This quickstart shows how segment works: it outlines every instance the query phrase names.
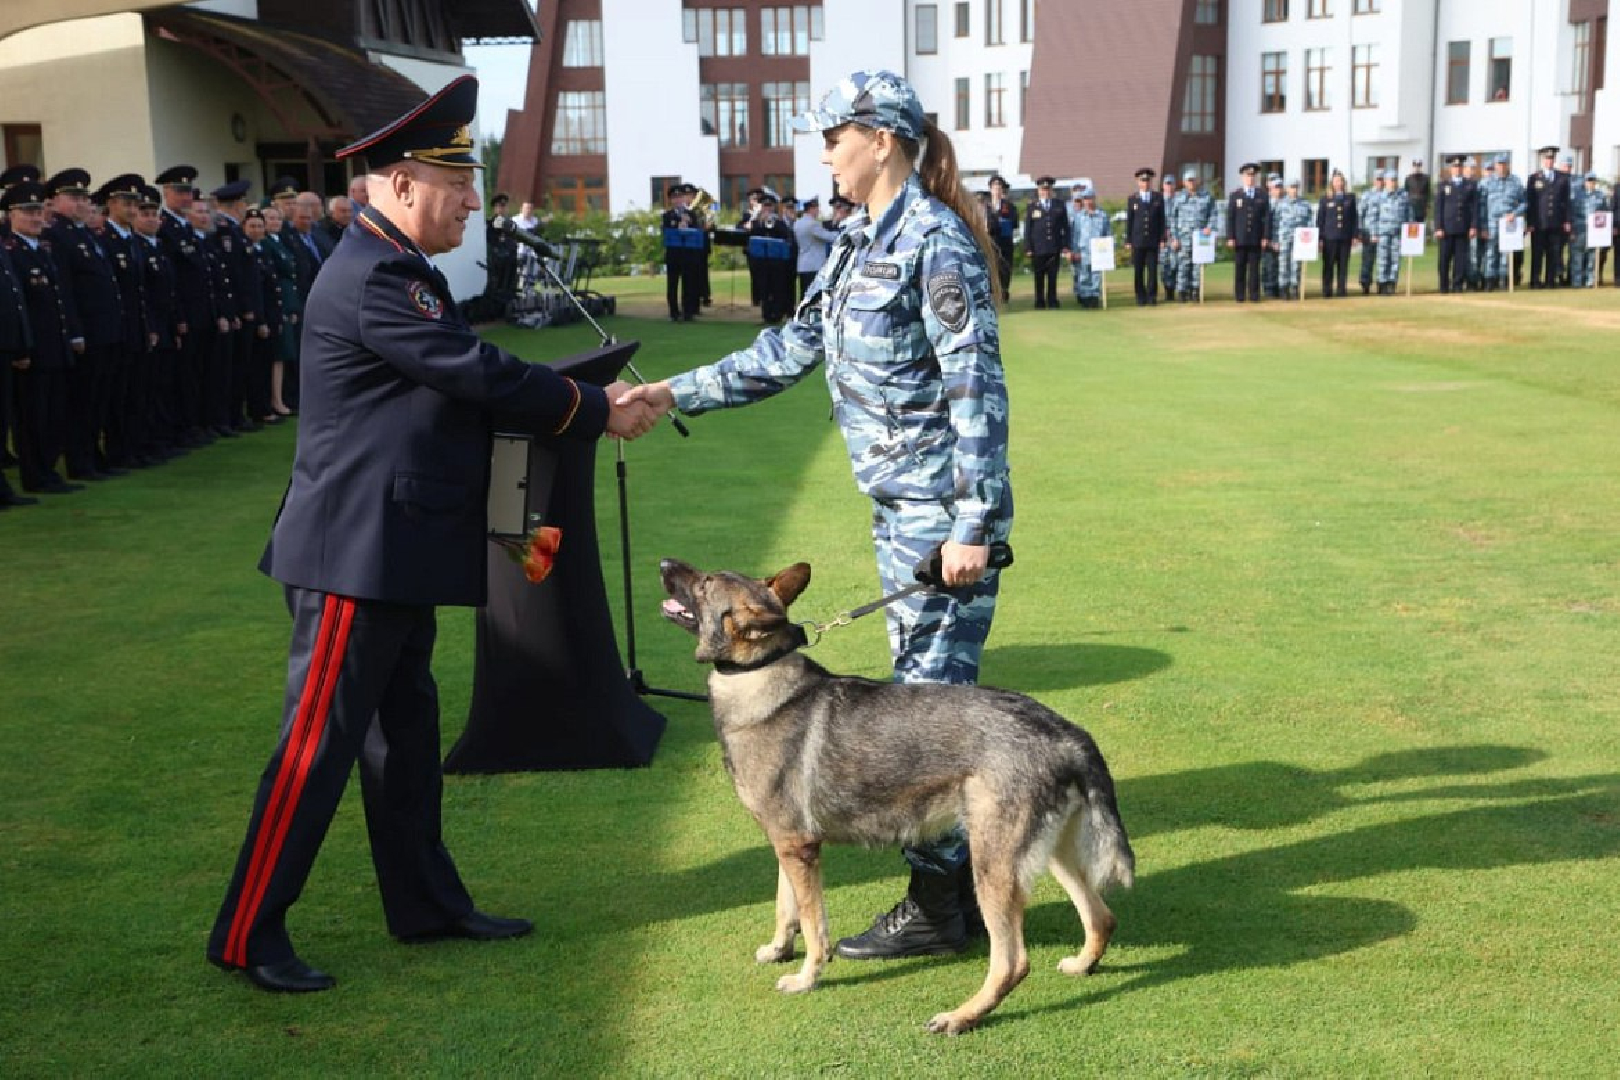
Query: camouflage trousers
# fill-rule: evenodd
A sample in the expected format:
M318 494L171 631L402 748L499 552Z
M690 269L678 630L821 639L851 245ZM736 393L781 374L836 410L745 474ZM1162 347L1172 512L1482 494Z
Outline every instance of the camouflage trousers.
M1201 267L1194 263L1192 251L1193 245L1193 233L1189 232L1184 236L1176 234L1181 246L1180 251L1175 253L1178 257L1177 269L1179 274L1175 280L1175 288L1178 293L1189 293L1196 296L1199 288L1199 272Z
M1276 297L1281 294L1282 286L1280 277L1281 269L1278 251L1274 243L1262 253L1260 278L1263 296Z
M1300 284L1301 264L1293 259L1293 242L1291 238L1279 242L1277 250L1278 266L1278 282L1281 292L1286 296L1290 290L1297 290Z
M1161 247L1159 266L1161 283L1166 292L1173 295L1181 289L1180 277L1183 263L1190 263L1190 252L1185 246L1179 251L1173 249L1167 242Z
M990 570L979 583L954 595L928 591L916 593L885 608L895 681L976 684L982 650L989 634L999 588L999 571ZM881 588L885 596L915 582L914 571L938 544L949 538L954 518L944 504L928 501L873 501L872 531ZM957 871L968 859L966 835L959 822L946 836L902 849L910 866L923 871L941 874ZM992 531L992 539L1003 540L1010 534L1010 520L1003 519Z
M1596 281L1597 249L1587 247L1584 236L1579 238L1572 238L1568 251L1568 261L1571 287L1582 288L1593 287Z
M1383 246L1381 238L1375 235L1369 235L1362 245L1361 262L1359 280L1364 289L1369 289L1374 282L1376 270L1380 262L1379 256Z
M1478 254L1481 261L1481 276L1485 282L1493 281L1505 282L1511 271L1512 253L1504 253L1500 250L1497 232L1491 229L1488 235L1482 237L1480 241L1481 248Z
M1377 236L1376 257L1376 281L1380 284L1396 284L1399 278L1401 261L1399 232Z
M1089 255L1082 257L1081 261L1073 264L1074 291L1077 299L1100 299L1102 295L1103 281L1103 272L1090 270L1091 262Z

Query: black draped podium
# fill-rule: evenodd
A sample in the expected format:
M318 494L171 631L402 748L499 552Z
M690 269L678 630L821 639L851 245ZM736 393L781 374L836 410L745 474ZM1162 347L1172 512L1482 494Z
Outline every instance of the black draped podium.
M552 573L540 585L531 584L503 549L490 551L488 574L489 600L478 612L474 685L467 726L443 765L449 774L644 766L652 759L666 720L634 693L622 662L608 608L596 533L594 493L596 443L536 437L529 445L530 508L544 507L544 524L559 526L562 536ZM605 386L614 380L637 346L633 343L606 346L549 366L580 381Z

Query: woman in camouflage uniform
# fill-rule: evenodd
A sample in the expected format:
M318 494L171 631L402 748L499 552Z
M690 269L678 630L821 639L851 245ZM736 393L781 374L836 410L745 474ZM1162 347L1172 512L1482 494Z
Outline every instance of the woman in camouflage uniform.
M952 591L919 593L886 609L895 679L910 682L974 683L995 605L999 572L988 567L989 544L1009 535L1013 513L1007 463L1008 403L999 351L994 251L981 214L961 186L951 142L925 115L913 87L889 71L862 71L843 79L797 127L824 135L824 159L840 189L865 209L849 218L826 263L785 326L763 330L752 346L711 365L630 392L663 413L677 406L688 415L752 403L789 388L824 363L835 414L846 441L858 487L872 499L872 533L885 594L912 582L912 570L936 545L943 545L943 576ZM965 947L972 906L965 837L959 828L943 839L906 848L912 876L907 896L864 934L838 942L839 954L859 959L955 952Z

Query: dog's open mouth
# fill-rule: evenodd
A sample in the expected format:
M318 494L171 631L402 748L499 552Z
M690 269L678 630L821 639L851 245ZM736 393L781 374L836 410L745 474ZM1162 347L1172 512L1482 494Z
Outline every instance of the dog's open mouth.
M671 597L664 600L661 605L661 613L664 618L689 631L696 632L697 626L697 619L688 608L675 598Z

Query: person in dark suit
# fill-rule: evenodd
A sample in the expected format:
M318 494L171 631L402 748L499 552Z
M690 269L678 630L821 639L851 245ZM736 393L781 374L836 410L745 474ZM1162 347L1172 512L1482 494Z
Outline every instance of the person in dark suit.
M204 416L202 391L205 375L205 360L211 353L214 336L214 302L206 255L201 248L202 241L188 220L197 170L189 165L174 165L160 172L155 179L162 200L157 235L175 276L176 317L176 350L173 386L169 404L182 446L201 446L215 441Z
M661 219L665 246L666 300L671 321L693 321L700 307L701 293L701 266L704 256L697 218L690 208L689 200L698 190L690 185L679 183L670 186L666 193L669 204Z
M1431 183L1429 175L1423 171L1423 163L1421 159L1414 158L1411 164L1411 171L1404 181L1404 189L1407 195L1411 217L1410 221L1422 223L1427 221L1431 198Z
M10 235L0 241L0 453L5 451L8 434L12 427L14 370L26 370L31 364L30 356L33 350L33 339L23 286L14 271L11 258L4 246ZM0 509L37 503L37 499L17 494L11 487L4 474L0 472ZM4 185L6 189L20 180L13 180Z
M987 224L990 237L997 251L997 270L1001 284L1001 295L1005 298L1010 296L1010 280L1015 251L1015 239L1020 220L1019 207L1009 197L1009 184L1001 174L993 174L988 181Z
M1456 155L1447 160L1452 174L1442 182L1435 200L1434 222L1436 239L1439 244L1439 292L1446 293L1465 291L1470 272L1470 243L1477 235L1477 187L1462 174L1466 159L1461 155Z
M1035 282L1035 307L1039 309L1058 308L1057 289L1058 270L1069 250L1069 223L1067 207L1053 195L1054 177L1042 176L1037 179L1037 193L1026 209L1025 226L1025 248L1031 259Z
M1316 218L1322 261L1322 290L1324 298L1347 296L1346 288L1351 249L1360 227L1360 216L1356 196L1348 190L1346 176L1336 168L1331 174L1329 190L1320 197Z
M1255 183L1258 166L1254 163L1245 163L1240 167L1241 183L1227 199L1227 246L1235 251L1234 279L1236 300L1241 303L1247 299L1257 303L1261 300L1260 274L1263 254L1269 244L1270 206L1268 196Z
M6 359L0 356L0 467L14 467L18 461L9 449L14 405L13 382ZM22 163L9 167L0 173L0 196L13 185L24 180L37 180L41 177L39 168L31 164ZM6 214L0 212L0 244L10 237L10 231ZM5 302L4 296L0 294L0 304Z
M1144 167L1134 173L1139 189L1127 202L1126 246L1131 256L1137 306L1157 305L1159 261L1160 250L1167 237L1164 199L1160 193L1151 190L1155 169Z
M213 239L217 256L230 283L230 292L235 301L232 326L230 379L224 407L223 422L237 432L261 430L262 426L249 402L256 343L259 339L259 298L262 294L259 266L241 226L247 210L247 194L251 187L251 181L239 180L217 187L211 194L215 206Z
M122 302L112 266L96 236L82 222L88 211L91 176L84 169L72 168L63 170L45 181L49 220L42 237L57 265L57 278L70 297L69 302L82 332L74 348L75 358L67 368L68 405L65 462L70 479L96 480L126 472L122 465L108 460L102 441L114 378L120 362L123 337Z
M1530 288L1534 289L1551 288L1562 282L1565 247L1572 232L1571 201L1571 186L1568 174L1553 168L1559 150L1555 145L1540 149L1541 168L1531 176L1527 185L1526 231L1531 244Z
M54 468L66 445L68 425L68 396L67 375L84 343L72 302L72 295L60 276L59 266L44 236L47 190L39 181L25 180L10 187L0 199L0 205L7 213L11 234L5 242L14 274L25 296L32 347L22 363L13 363L16 387L16 440L20 483L26 492L60 494L82 490L82 485L66 482Z
M163 453L190 445L175 407L180 312L176 271L159 237L161 198L156 188L142 184L137 202L134 220L135 241L133 247L140 262L148 330L152 338L152 363L144 401L145 425L151 445Z
M115 465L153 465L167 458L167 451L152 444L147 405L153 374L153 337L148 326L149 318L142 260L135 248L134 217L144 179L136 174L123 174L105 182L93 198L93 203L105 207L106 223L99 241L113 269L122 302L122 336L119 362L112 375L105 434L106 457Z
M643 403L610 404L629 388L584 386L484 343L464 320L433 257L454 249L481 208L469 125L476 109L477 79L462 75L396 122L338 152L341 158L366 155L370 204L320 273L306 307L303 401L293 473L260 568L283 585L294 623L281 737L263 774L245 840L206 950L209 961L273 992L327 990L335 980L298 959L285 926L357 759L374 864L388 930L401 941L512 938L533 929L527 920L492 917L477 911L441 838L440 730L432 662L436 606L484 604L488 550L486 508L493 416L554 436L582 439L643 434L656 419Z

